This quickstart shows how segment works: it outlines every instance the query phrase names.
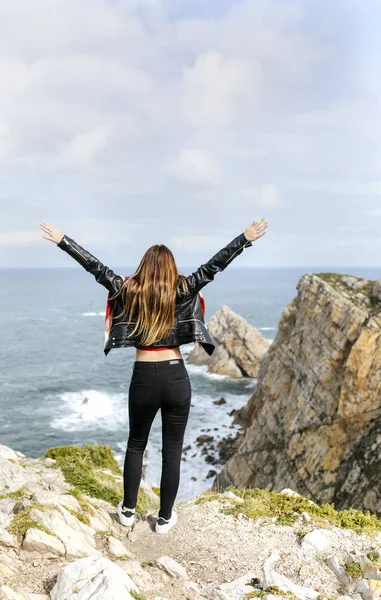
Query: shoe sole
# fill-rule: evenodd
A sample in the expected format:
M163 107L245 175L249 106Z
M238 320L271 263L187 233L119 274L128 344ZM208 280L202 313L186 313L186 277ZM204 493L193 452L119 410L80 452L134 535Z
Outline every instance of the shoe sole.
M130 527L132 526L135 520L135 514L131 517L127 517L122 513L123 499L122 499L119 504L117 510L120 522L123 526Z
M164 534L168 532L177 522L177 514L173 510L170 522L164 525L160 526L156 520L156 523L155 528L155 532L159 534Z

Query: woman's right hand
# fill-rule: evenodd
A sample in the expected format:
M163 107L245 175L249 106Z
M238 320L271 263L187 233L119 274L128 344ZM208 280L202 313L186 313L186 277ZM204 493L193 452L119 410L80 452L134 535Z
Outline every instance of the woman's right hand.
M265 235L268 224L266 220L263 218L258 221L254 221L244 232L244 234L247 240L252 242Z
M47 223L42 221L40 225L43 230L47 233L48 233L49 237L43 236L42 237L57 244L61 241L64 235L62 232Z

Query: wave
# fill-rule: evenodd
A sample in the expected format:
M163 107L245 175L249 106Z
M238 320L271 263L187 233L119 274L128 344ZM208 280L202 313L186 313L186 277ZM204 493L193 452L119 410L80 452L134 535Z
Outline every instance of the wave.
M278 329L275 327L260 327L257 329L264 331L275 331Z
M186 368L190 374L205 376L203 377L214 380L227 380L225 379L231 380L232 378L230 376L208 372L207 369L207 365L197 365L186 363Z
M100 311L98 312L90 312L82 313L82 316L101 316L105 317L105 311Z
M115 431L125 427L127 423L127 395L122 393L110 394L92 389L88 389L77 392L66 392L59 395L60 405L55 409L55 418L51 421L50 426L55 429L65 430L67 432L90 430L101 428L110 431Z

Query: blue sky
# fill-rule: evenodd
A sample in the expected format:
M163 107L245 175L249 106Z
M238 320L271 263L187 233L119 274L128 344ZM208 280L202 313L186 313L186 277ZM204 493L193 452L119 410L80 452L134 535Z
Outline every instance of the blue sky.
M198 266L255 220L265 216L269 222L268 234L239 259L239 265L282 266L381 266L381 143L380 42L377 35L381 6L376 0L353 1L301 0L182 1L148 0L15 0L0 3L0 205L0 266L69 266L70 258L43 239L39 224L43 219L69 235L111 266L135 266L148 245L165 242L173 251L179 265Z

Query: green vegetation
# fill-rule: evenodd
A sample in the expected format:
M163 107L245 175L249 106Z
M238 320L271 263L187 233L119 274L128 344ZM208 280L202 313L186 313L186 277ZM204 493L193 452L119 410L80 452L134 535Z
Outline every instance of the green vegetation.
M318 505L311 501L309 497L287 495L265 489L253 488L237 488L230 485L226 490L232 492L244 501L233 499L209 490L203 493L194 503L199 504L214 500L226 503L220 510L225 514L237 515L242 512L249 518L265 518L278 517L276 523L286 525L294 523L300 513L305 512L312 516L316 525L323 526L328 522L337 526L350 529L357 532L369 532L381 531L381 520L368 511L364 512L353 508L338 511L334 508L334 504L328 504Z
M122 471L113 454L111 446L106 445L86 444L82 447L74 446L62 446L49 448L44 456L57 460L55 466L61 469L67 482L79 491L91 497L102 499L116 507L123 496ZM154 507L154 503L140 487L139 491L136 512L144 512L148 509ZM109 469L112 474L102 473L104 469Z
M38 509L42 511L46 510L47 507L39 503L35 502L29 505L19 512L14 516L11 522L6 529L11 533L24 536L29 528L34 528L39 529L45 532L50 535L54 535L54 533L47 528L33 520L30 516L30 512L34 509Z
M92 514L90 515L95 515L96 512L92 504L86 500L85 499L81 493L80 490L74 487L71 487L66 493L76 498L80 505L83 511Z
M257 590L250 592L244 596L248 599L255 598L261 598L269 594L277 595L281 596L285 596L290 600L298 600L296 596L292 592L288 591L283 591L277 586L271 586L263 590Z
M26 485L19 487L16 491L5 493L7 494L0 494L0 499L9 498L19 499L23 499L31 496L32 495ZM5 486L8 487L10 486Z
M156 486L152 486L151 485L152 489L157 496L160 497L160 487Z
M362 572L360 564L356 562L351 563L345 567L345 570L348 575L353 578L358 578L362 576Z
M140 593L132 590L131 592L130 590L130 595L136 600L146 600L146 597Z
M155 564L151 561L143 561L141 564L142 567L152 566Z
M376 563L380 560L380 556L379 552L375 551L371 551L367 554L367 558L371 561Z
M356 304L356 294L363 294L369 298L371 302L369 309L370 316L378 314L381 309L381 305L372 296L372 289L375 282L374 280L367 280L358 276L341 274L328 272L329 273L316 273L315 275L332 286L337 291L345 292ZM360 283L364 284L355 289L347 285L347 284L343 278L352 277Z

